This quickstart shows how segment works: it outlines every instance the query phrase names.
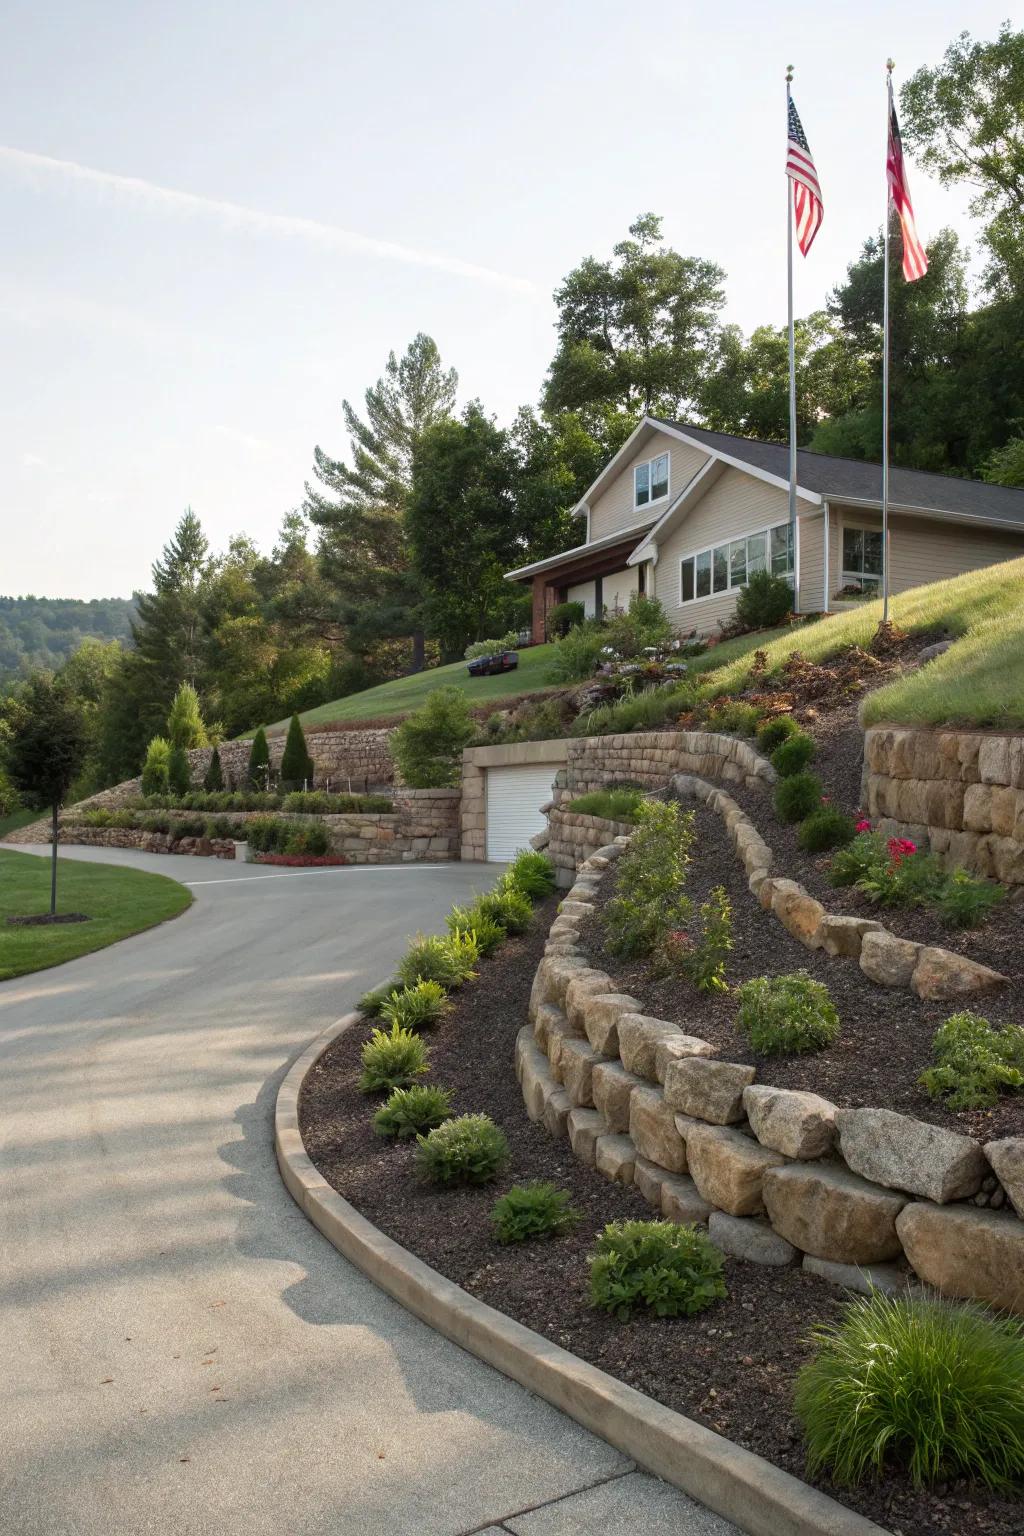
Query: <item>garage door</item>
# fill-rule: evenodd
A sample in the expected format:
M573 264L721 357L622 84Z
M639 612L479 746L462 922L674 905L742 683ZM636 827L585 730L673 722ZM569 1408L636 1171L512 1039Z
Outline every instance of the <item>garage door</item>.
M486 775L487 860L507 863L521 849L529 846L530 838L547 827L546 817L541 814L540 807L550 801L556 766L550 764L541 766L513 766L488 769Z

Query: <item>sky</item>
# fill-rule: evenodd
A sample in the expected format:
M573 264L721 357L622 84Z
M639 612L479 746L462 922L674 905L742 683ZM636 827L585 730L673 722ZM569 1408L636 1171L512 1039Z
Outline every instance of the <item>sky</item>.
M460 400L478 397L502 422L537 397L555 346L553 288L588 253L605 258L639 212L655 211L677 250L715 260L728 272L726 318L747 330L786 318L785 65L795 64L794 94L822 181L826 217L808 260L797 258L796 313L818 308L884 215L885 56L895 57L897 81L939 57L959 30L994 37L1009 1L877 3L650 0L641 8L618 0L378 0L370 5L341 0L182 0L172 8L146 0L3 0L0 113L0 593L77 597L124 595L148 584L150 567L187 504L199 514L214 550L243 530L269 550L284 513L301 504L315 445L343 457L342 400L355 402L418 330L428 331L460 378ZM926 238L945 224L971 235L965 190L945 190L911 167L918 226Z

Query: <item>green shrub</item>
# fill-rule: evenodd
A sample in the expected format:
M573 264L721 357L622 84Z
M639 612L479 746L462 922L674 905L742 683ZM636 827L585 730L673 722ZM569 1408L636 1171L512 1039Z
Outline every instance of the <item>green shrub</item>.
M179 746L185 751L206 746L208 742L207 732L203 722L198 695L195 688L189 682L182 682L175 693L167 720L168 738L172 747Z
M945 882L945 874L936 855L920 851L909 840L889 839L890 856L887 861L867 872L858 882L858 888L874 902L887 907L918 907L931 903Z
M583 623L585 619L585 607L582 602L567 601L555 605L549 609L546 616L547 632L548 638L564 637L571 629Z
M251 788L257 790L266 790L269 782L270 762L269 747L265 730L261 725L257 730L252 741L247 768L246 781Z
M570 1194L549 1182L535 1180L523 1185L515 1185L495 1203L490 1215L499 1241L505 1244L524 1241L533 1238L559 1235L571 1229L580 1219L579 1214L570 1205Z
M855 826L851 817L831 806L822 806L807 817L800 826L797 839L801 849L813 853L836 848L850 843L855 838Z
M650 800L637 808L637 829L617 862L615 874L615 895L604 909L603 918L609 951L621 959L654 953L670 931L686 927L693 907L683 890L693 837L694 812L680 813L678 804Z
M994 1106L1003 1091L1020 1091L1024 1086L1024 1026L1010 1024L997 1029L981 1016L968 1010L952 1015L938 1029L933 1040L933 1055L936 1065L923 1071L919 1080L933 1098L942 1098L951 1109L974 1109Z
M164 737L156 736L149 742L143 767L141 785L143 795L166 794L168 787L170 744Z
M593 620L587 620L572 628L561 638L556 640L554 652L547 673L548 681L570 683L589 679L595 671L608 642L604 626Z
M356 1006L358 1011L365 1017L376 1017L380 1015L384 1006L394 991L399 990L396 982L392 982L384 986L364 993L359 999Z
M447 684L431 692L420 709L407 716L391 737L390 750L405 784L412 788L446 787L458 783L462 751L474 736L475 729L465 691Z
M802 732L796 732L774 749L770 761L781 779L801 773L816 756L816 744L810 736Z
M206 824L204 819L196 817L176 817L170 820L170 831L175 840L186 838L201 838L205 833Z
M393 991L380 1010L380 1016L390 1024L414 1031L429 1027L450 1011L451 1007L443 987L435 980L420 980L416 984Z
M720 885L712 890L708 901L702 904L699 910L701 930L699 939L694 941L686 953L684 967L685 973L700 991L728 991L725 970L726 958L735 945L732 936L731 905L724 887Z
M669 645L674 635L672 623L660 601L655 597L636 592L631 595L628 608L606 615L605 633L607 642L616 655L624 659L641 657L646 650L662 650Z
M642 790L627 788L608 788L589 792L562 806L561 809L577 814L588 815L619 822L635 822L638 807L646 798Z
M833 1042L839 1034L839 1017L825 986L802 970L790 974L750 979L740 986L737 1025L757 1053L767 1056L798 1054L822 1049Z
M237 822L226 816L220 815L213 817L208 817L205 823L205 835L212 839L230 839L242 841L246 840L245 824Z
M956 869L943 881L934 897L933 905L940 919L946 926L954 928L972 928L980 925L1005 895L1003 888L995 883L975 878L962 869Z
M1008 1488L1024 1481L1024 1321L998 1316L970 1304L923 1297L891 1297L877 1291L850 1301L840 1322L817 1326L812 1336L817 1353L799 1372L795 1390L795 1411L804 1431L810 1475L826 1472L840 1485L856 1485L895 1466L906 1470L914 1486L965 1479L994 1488Z
M363 795L300 790L290 792L281 799L272 797L285 812L317 815L340 814L389 814L394 810L392 799L378 795Z
M308 783L311 788L314 775L314 764L308 750L304 734L298 714L292 714L280 768L280 778L283 786L298 788Z
M794 599L793 587L784 578L763 570L750 575L745 585L740 590L735 609L735 618L741 629L747 631L777 627L786 621L793 611Z
M799 731L799 727L792 715L779 715L763 722L758 729L756 738L758 747L762 753L770 754L780 745Z
M519 934L528 928L533 917L533 907L530 899L517 889L499 884L498 888L477 898L476 907L481 914L509 934Z
M224 788L224 776L218 748L215 744L204 778L203 785L205 792L214 793L222 792Z
M517 854L502 877L502 888L517 890L533 902L541 901L555 890L555 877L554 866L549 856L544 852L524 849Z
M760 718L760 712L753 706L740 701L730 700L711 708L706 715L704 723L706 730L735 734L746 737L754 737Z
M518 631L512 630L494 639L486 639L473 642L466 647L464 653L464 659L468 661L475 658L499 653L504 651L516 649L519 638Z
M479 958L479 949L471 935L462 930L456 930L445 936L418 936L397 966L397 978L404 986L413 986L417 981L430 980L437 982L446 990L456 988L476 974L474 967Z
M190 766L185 748L176 742L171 746L168 761L168 774L167 781L169 791L175 795L182 796L188 793L191 783Z
M283 844L281 851L286 854L322 857L330 852L330 839L326 827L313 821L297 827L286 822L279 822Z
M601 706L580 715L572 727L571 735L579 737L615 734L656 729L695 708L699 700L699 693L695 683L674 681L666 684L655 685L627 695L615 703Z
M828 878L833 886L846 887L858 885L862 879L879 871L885 866L884 843L877 833L866 831L857 834L849 845L838 850L828 865Z
M418 1136L417 1166L422 1176L432 1182L447 1186L460 1184L477 1185L489 1182L498 1176L508 1161L510 1153L506 1136L487 1114L467 1114L450 1119L424 1136Z
M479 901L470 906L454 906L446 917L446 924L451 932L469 932L473 934L480 956L485 957L493 952L507 938L507 930L481 910Z
M423 1041L412 1031L393 1023L389 1032L376 1027L361 1048L362 1073L359 1082L360 1092L370 1093L407 1087L428 1070L427 1061L427 1049Z
M780 779L775 788L774 805L777 816L783 823L791 823L803 820L821 806L822 786L818 776L807 771Z
M438 1086L414 1085L395 1088L384 1105L373 1116L374 1129L379 1135L407 1139L437 1128L450 1118L452 1113L451 1093Z
M723 1255L696 1225L637 1220L610 1223L597 1238L595 1250L589 1259L591 1304L627 1321L636 1307L645 1307L660 1317L690 1315L702 1311L727 1294L723 1276Z

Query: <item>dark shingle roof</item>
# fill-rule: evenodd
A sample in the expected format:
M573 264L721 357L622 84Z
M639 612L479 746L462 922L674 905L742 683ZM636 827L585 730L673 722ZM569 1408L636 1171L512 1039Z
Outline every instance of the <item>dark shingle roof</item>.
M918 507L943 513L984 518L1024 527L1024 489L999 486L943 474L890 467L890 505ZM798 453L798 483L802 487L838 501L846 498L879 502L881 497L881 464L830 456L801 449ZM667 425L720 452L788 481L789 471L789 450L786 444L764 442L736 435L708 430L685 422L663 421Z

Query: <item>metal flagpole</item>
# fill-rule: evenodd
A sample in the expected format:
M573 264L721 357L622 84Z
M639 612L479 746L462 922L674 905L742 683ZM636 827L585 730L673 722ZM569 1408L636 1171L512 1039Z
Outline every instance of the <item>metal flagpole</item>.
M789 457L789 530L790 550L793 567L793 612L798 612L799 590L799 554L797 546L796 494L797 478L797 430L793 274L793 190L789 177L786 181L787 209L788 315L789 399L790 452ZM787 115L787 144L789 129L789 112L793 66L788 65L786 75Z
M890 244L890 207L891 197L888 174L889 140L892 110L892 84L891 79L894 62L891 58L887 60L887 102L885 158L886 162L886 193L884 235L883 333L882 418L882 547L883 623L888 622L890 587L888 511L889 489L889 384L890 282L889 264Z

